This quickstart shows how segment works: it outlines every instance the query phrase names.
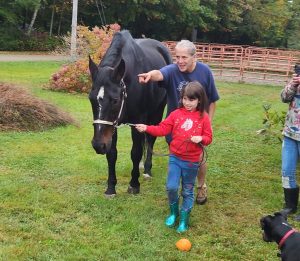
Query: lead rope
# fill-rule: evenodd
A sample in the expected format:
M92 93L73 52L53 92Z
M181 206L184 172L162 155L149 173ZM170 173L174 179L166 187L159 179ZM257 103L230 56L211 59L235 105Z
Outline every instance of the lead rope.
M207 150L203 144L199 143L198 145L202 148L202 153L199 159L199 167L207 162L208 156ZM152 150L154 149L149 148L153 156L162 157L166 156L170 156L170 154L168 153L157 153ZM183 141L177 149L176 152L182 147L184 143L186 143L186 147L185 149L187 153L188 144L190 143L190 139L187 139ZM146 135L146 133L144 133L145 137L146 141L147 140Z
M202 148L202 153L199 159L199 167L207 162L208 156L207 150L206 149L204 145L200 143L197 144ZM170 154L168 153L157 153L151 148L149 148L149 149L153 156L161 157L170 156ZM113 133L114 134L116 129L122 127L122 126L126 126L135 127L136 124L130 123L125 123L119 126L113 125L114 128ZM185 142L186 144L186 152L188 151L187 149L189 142L190 144L190 139L187 139L183 141L177 149L176 151L177 151L182 147ZM145 132L144 134L145 135L145 139L147 142L147 137ZM108 124L111 125L113 124Z

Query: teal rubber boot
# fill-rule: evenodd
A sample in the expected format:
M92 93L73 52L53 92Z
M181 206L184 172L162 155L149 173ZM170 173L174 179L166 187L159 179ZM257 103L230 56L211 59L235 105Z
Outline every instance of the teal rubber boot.
M179 225L176 231L179 233L183 233L187 231L188 230L188 226L189 222L190 211L186 211L182 210L180 212L180 218Z
M176 202L170 205L170 215L167 217L165 222L166 226L171 227L173 227L175 224L177 218L179 214L179 209L178 202Z

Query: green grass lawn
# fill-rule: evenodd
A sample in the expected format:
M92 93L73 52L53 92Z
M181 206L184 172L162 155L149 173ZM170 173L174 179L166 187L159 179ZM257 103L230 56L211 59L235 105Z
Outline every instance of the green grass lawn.
M51 74L57 70L61 63L51 62L1 62L0 67L0 81L16 83L27 88L34 94L55 104L75 117L80 124L80 127L71 126L53 129L48 131L23 133L7 132L0 133L0 260L7 260L173 260L208 260L212 261L229 260L266 261L277 260L277 247L275 243L268 244L262 240L259 219L266 214L270 214L281 209L283 202L280 171L281 158L281 146L276 140L265 143L261 136L257 136L256 131L262 127L263 103L272 103L274 108L282 110L287 109L287 105L281 103L279 97L281 88L277 87L217 82L221 98L217 105L217 109L214 121L214 140L212 145L208 147L208 176L209 196L208 203L203 206L195 205L191 215L190 231L183 235L177 234L175 230L165 227L164 220L168 212L165 184L167 164L167 157L154 157L152 181L146 181L141 177L141 193L135 196L127 194L126 190L130 179L131 166L130 155L130 130L127 126L119 129L117 172L118 176L117 195L114 199L106 199L103 194L106 187L107 169L105 156L95 155L90 142L93 134L91 110L87 95L74 95L53 92L43 89ZM179 252L174 245L182 237L188 238L193 244L190 252ZM166 152L167 148L163 138L159 138L154 150ZM290 223L299 229L300 225L289 218Z

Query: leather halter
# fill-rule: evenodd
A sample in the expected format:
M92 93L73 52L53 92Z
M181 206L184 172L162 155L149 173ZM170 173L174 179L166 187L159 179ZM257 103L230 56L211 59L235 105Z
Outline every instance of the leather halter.
M289 236L296 232L296 230L294 229L292 229L288 231L281 239L278 245L279 250L280 249L288 238Z
M97 119L92 122L95 124L99 124L110 125L114 127L116 127L118 124L123 110L125 101L127 97L127 92L126 88L127 88L124 82L123 77L120 82L120 86L122 89L122 98L121 107L116 120L112 122L110 121L103 120Z

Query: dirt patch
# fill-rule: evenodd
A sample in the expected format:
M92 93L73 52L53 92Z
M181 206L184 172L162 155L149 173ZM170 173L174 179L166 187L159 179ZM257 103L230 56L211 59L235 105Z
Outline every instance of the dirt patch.
M55 106L46 101L34 97L21 87L14 85L0 82L0 131L7 131L11 130L20 131L39 131L60 126L71 124L77 125L75 120L67 113L59 109Z

